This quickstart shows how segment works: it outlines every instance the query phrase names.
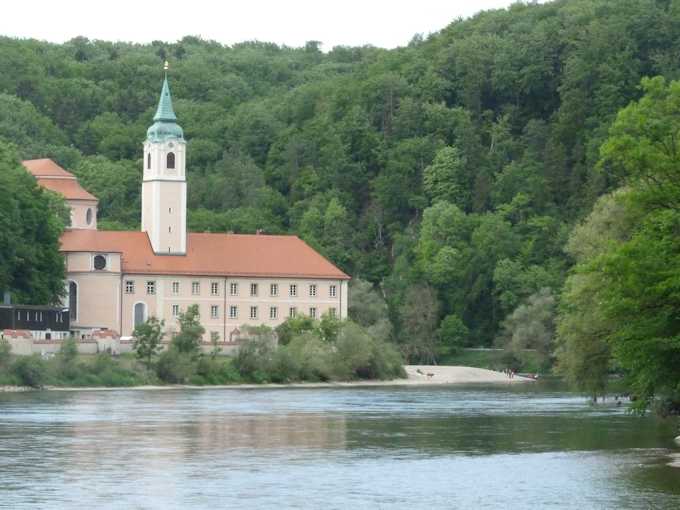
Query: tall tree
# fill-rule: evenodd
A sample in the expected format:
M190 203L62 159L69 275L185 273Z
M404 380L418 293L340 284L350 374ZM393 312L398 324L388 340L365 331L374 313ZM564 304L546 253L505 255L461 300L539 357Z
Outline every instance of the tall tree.
M59 238L64 226L62 221L63 213L63 201L47 194L21 164L16 149L12 146L0 140L0 187L3 191L3 198L0 202L0 289L12 293L15 302L27 304L58 304L64 294L64 262L59 250Z

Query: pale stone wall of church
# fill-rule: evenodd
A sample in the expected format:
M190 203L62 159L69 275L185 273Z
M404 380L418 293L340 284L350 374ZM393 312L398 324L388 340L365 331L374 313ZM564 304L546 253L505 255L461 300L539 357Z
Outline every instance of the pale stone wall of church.
M120 283L120 253L94 253L81 252L77 253L68 253L66 257L67 275L67 291L71 281L77 285L76 320L71 323L71 329L105 328L118 331L119 326L119 317L121 288ZM106 267L102 270L94 270L94 259L95 255L102 255L106 257ZM68 306L69 300L68 295L64 301Z
M134 328L134 310L136 304L142 303L145 309L145 318L152 316L165 320L168 335L178 329L178 322L174 312L183 312L192 304L199 304L202 324L206 330L204 341L210 341L213 332L221 339L229 340L230 333L244 324L278 326L290 316L291 308L298 314L312 315L314 308L317 319L333 310L339 318L347 318L346 281L318 279L193 277L188 276L146 275L124 275L122 279L123 290L122 305L122 336L130 336ZM278 295L271 296L271 284L278 284ZM154 294L147 294L148 283L153 281ZM257 296L251 296L251 284L257 284ZM290 285L296 285L297 296L290 296ZM237 295L231 295L231 283L237 284ZM257 307L257 317L251 318L251 307ZM276 317L272 318L269 311L271 307L276 307ZM316 295L310 295L310 285L316 285ZM236 307L236 317L230 317L231 307ZM217 294L213 295L212 283L217 284ZM335 296L331 295L331 285L335 285ZM199 284L197 290L193 283Z
M142 189L142 230L148 233L154 252L161 254L177 254L186 252L186 211L187 189L185 175L185 143L180 140L170 140L165 142L153 143L147 141L144 145L144 167ZM167 155L172 152L176 158L174 168L167 168Z
M88 229L97 230L97 201L71 200L67 200L67 203L71 210L70 216L71 222L69 228L76 229ZM88 215L88 210L90 211Z
M155 252L162 254L169 253L186 253L186 182L180 181L167 181L156 180L142 182L143 216L142 230L148 232L152 246Z

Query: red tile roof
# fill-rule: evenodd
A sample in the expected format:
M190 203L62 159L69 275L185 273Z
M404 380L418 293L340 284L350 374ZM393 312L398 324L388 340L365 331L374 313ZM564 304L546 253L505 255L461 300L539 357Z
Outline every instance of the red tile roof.
M201 233L188 233L186 255L157 255L153 252L146 232L81 230L65 231L61 239L63 252L117 252L122 254L122 272L133 274L163 274L223 276L349 279L347 275L296 236L256 235Z
M38 159L34 160L27 160L22 162L23 166L34 176L40 186L60 194L68 200L84 200L97 201L97 198L81 187L75 176L62 168L53 161L49 159Z
M36 180L40 186L62 195L65 199L72 200L82 200L97 201L97 198L81 187L77 180L57 179L43 179L41 178Z
M46 158L42 159L35 159L22 161L23 166L33 175L37 178L42 177L51 177L76 178L73 174L67 171L50 159Z
M4 329L3 332L4 335L13 338L28 338L28 339L32 338L32 333L28 330L20 330L8 329Z

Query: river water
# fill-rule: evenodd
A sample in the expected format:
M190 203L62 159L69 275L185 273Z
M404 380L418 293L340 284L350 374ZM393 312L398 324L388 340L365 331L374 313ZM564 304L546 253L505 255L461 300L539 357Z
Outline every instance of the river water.
M680 466L680 450L674 442L676 423L629 415L613 402L593 407L580 396L539 384L509 386L350 388L298 389L38 392L0 395L0 508L267 508L406 508L410 509L545 508L635 508L680 509Z

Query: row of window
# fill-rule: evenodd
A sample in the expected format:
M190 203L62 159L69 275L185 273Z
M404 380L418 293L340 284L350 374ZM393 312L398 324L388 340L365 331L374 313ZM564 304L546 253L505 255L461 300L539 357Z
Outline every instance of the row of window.
M31 311L26 310L22 312L21 310L17 310L17 320L22 320L22 316L24 321L34 321L43 322L43 311L33 311L33 318L31 318ZM55 312L55 322L59 323L64 322L64 318L62 312Z
M210 310L210 315L211 319L219 319L220 308L219 305L211 305ZM238 306L232 304L229 308L229 319L237 319L239 315ZM269 309L269 319L275 320L279 318L278 307L272 305ZM259 311L258 306L250 306L249 315L249 319L259 319ZM172 307L172 316L175 318L179 317L181 311L179 305L175 304ZM315 320L318 316L317 307L309 307L309 317ZM297 307L290 307L288 311L288 317L293 318L297 316ZM337 309L333 307L329 309L329 314L332 318L337 316Z
M127 280L125 283L125 290L126 294L135 294L135 280ZM210 282L210 292L211 296L220 296L220 290L219 282ZM150 295L156 294L156 281L146 281L146 293ZM269 285L269 296L274 297L279 296L279 286L276 282ZM200 295L201 291L200 282L194 280L191 284L192 295ZM290 297L298 297L298 284L290 284L287 292ZM239 284L233 281L230 285L230 296L239 296ZM259 283L250 283L250 296L256 297L259 293ZM317 297L317 284L310 284L308 287L308 293L310 297ZM180 282L175 280L172 284L172 292L175 296L180 293ZM334 298L337 296L337 285L329 285L329 297Z

